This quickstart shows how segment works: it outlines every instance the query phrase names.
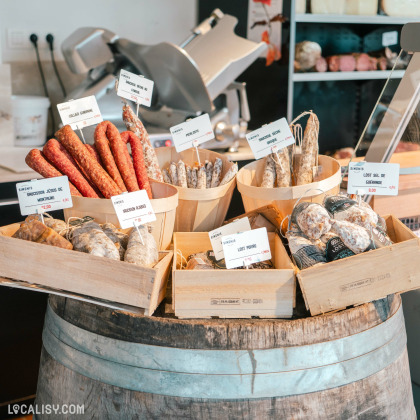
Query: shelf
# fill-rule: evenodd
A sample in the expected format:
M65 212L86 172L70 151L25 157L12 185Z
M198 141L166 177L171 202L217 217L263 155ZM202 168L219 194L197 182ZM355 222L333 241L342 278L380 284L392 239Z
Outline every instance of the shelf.
M305 13L307 14L296 14L295 17L296 22L317 23L338 23L361 24L369 24L402 25L409 22L420 22L420 17L413 18L407 17L396 17L381 15L373 15L369 16L361 15L346 15L318 14Z
M392 78L402 78L404 74L405 70L397 70L393 72L393 74L391 70L387 70L383 71L364 71L342 72L331 72L319 73L315 72L301 73L293 73L293 82L328 81L335 81L358 80L369 80L388 79L392 74Z

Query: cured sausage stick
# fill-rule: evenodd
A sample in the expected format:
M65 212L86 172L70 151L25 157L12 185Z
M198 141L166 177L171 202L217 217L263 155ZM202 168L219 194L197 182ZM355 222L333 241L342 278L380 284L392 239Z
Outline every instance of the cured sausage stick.
M116 127L108 121L103 121L97 125L94 135L95 146L100 156L106 170L114 181L123 192L127 191L127 189L120 172L117 160L121 166L124 166L125 161L126 161L124 153L121 151L121 147L116 146L117 143L122 143L120 135ZM117 156L111 152L110 145L113 150L117 150Z
M277 152L272 154L271 156L275 164L277 187L289 187L291 184L291 176L289 156L289 152L287 148L282 148Z
M59 148L59 150L63 153L64 153L67 158L73 165L82 175L87 181L89 185L95 192L98 196L99 198L103 198L103 196L99 190L95 185L93 182L85 172L77 163L65 148L61 144L61 143L56 140L58 144L55 148ZM55 163L53 163L56 167Z
M95 146L96 145L85 144L85 146L86 148L99 164L103 167L103 163L102 162L99 154Z
M89 176L104 196L106 198L121 194L121 190L108 174L91 155L76 134L69 125L66 125L54 134L57 138L81 167Z
M317 116L311 111L304 133L304 136L302 144L302 151L300 163L297 169L296 181L296 185L303 185L311 183L313 180L313 170L315 166L317 166L316 158L318 150L318 144L319 122Z
M150 199L153 198L145 163L143 153L143 149L140 140L132 131L126 131L121 134L121 140L125 143L129 143L131 147L131 150L133 158L133 165L139 188L139 189L145 189Z
M158 181L163 182L163 178L162 174L157 157L156 153L150 141L149 136L143 124L133 111L129 105L125 104L123 107L123 120L126 124L127 130L132 131L140 140L143 150L144 157L144 161L146 166L148 177L154 179Z
M59 171L68 176L69 180L74 184L84 197L95 198L99 198L99 196L92 187L87 180L79 170L71 155L69 156L67 151L56 139L52 138L43 146L43 152L46 157Z
M228 183L234 178L238 171L238 164L236 163L234 163L226 173L222 179L220 183L220 186L224 185Z
M188 188L187 179L187 175L185 163L181 160L180 159L177 165L178 185L179 187Z
M25 161L30 168L41 175L45 178L49 178L56 177L64 175L48 162L40 150L36 149L32 149L28 154L25 159ZM82 196L82 195L73 184L69 182L70 191L72 196Z
M274 188L276 177L275 164L271 157L272 156L267 156L266 159L262 183L261 182L261 187L266 188Z
M137 181L133 163L132 162L127 148L126 141L123 141L117 128L109 121L106 121L99 124L95 131L95 135L97 131L99 139L105 137L108 139L110 148L118 170L123 183L129 192L136 191L140 189Z

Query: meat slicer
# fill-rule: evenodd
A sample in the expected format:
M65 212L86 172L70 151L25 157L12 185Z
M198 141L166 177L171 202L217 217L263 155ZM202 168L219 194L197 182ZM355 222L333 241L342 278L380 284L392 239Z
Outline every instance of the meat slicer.
M176 45L169 42L164 42L154 45L142 45L123 38L105 29L99 28L80 28L62 42L62 52L71 71L78 74L86 74L85 80L65 100L75 99L91 95L95 95L104 118L123 128L121 117L121 98L117 97L114 87L116 78L122 68L155 81L151 107L140 106L140 115L148 130L152 141L155 147L167 145L170 138L169 128L186 120L204 113L209 113L215 132L215 140L206 143L205 148L228 148L235 145L239 138L244 137L250 117L245 84L234 80L259 57L266 47L266 43L256 43L233 34L238 19L215 9L210 17L197 26L183 43Z

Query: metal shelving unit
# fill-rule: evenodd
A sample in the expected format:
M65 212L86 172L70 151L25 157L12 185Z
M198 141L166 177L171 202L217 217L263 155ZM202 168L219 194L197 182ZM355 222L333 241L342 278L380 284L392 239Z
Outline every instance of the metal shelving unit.
M291 0L290 11L289 61L288 66L288 92L287 117L290 122L293 118L294 88L294 83L332 81L362 81L387 79L391 74L390 70L385 71L353 72L299 73L294 72L294 56L296 40L296 34L298 23L308 24L313 23L338 24L355 24L378 25L402 25L408 22L420 21L420 18L415 19L380 15L364 16L360 15L345 15L313 14L309 13L303 14L295 14L296 0ZM392 78L402 78L404 74L404 70L393 71Z
M357 80L373 80L388 79L391 75L391 78L402 78L404 74L405 70L396 70L393 72L390 70L386 70L384 71L363 71L343 72L307 73L294 73L292 76L293 82L304 82L327 81L334 81Z
M369 16L357 15L343 15L321 14L316 14L306 13L304 14L295 14L295 22L318 23L335 23L358 24L370 24L375 25L379 24L390 25L402 25L409 22L419 22L420 18L412 18L396 17L381 15L373 15Z

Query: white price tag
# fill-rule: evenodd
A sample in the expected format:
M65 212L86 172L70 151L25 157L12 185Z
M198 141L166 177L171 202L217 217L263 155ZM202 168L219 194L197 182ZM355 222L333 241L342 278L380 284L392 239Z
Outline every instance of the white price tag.
M190 148L195 147L214 138L214 134L209 116L208 114L205 114L185 122L177 125L170 128L171 135L177 152L181 152Z
M59 176L61 177L56 177L29 181L16 184L17 192L21 214L23 216L31 214L41 213L73 207L68 179L68 176Z
M103 119L94 95L86 97L59 104L57 106L63 125L70 125L73 130L80 129L89 126L97 124L103 121Z
M388 32L384 32L382 35L382 46L386 47L398 44L398 32L396 31L392 31Z
M352 162L349 164L348 177L348 182L347 191L349 194L368 195L398 195L399 177L399 169L400 165L395 163L384 163L362 162Z
M290 145L295 143L295 140L285 117L280 119L247 134L246 138L254 155L257 160Z
M251 228L248 217L245 217L231 223L220 228L210 231L209 235L212 246L216 260L220 260L224 258L223 248L222 243L222 237L228 235L237 233L251 230Z
M139 104L144 105L150 107L154 84L152 80L146 78L127 71L125 70L121 70L118 85L117 95L124 98L131 100Z
M144 190L140 190L128 193L124 193L120 195L111 197L112 203L120 224L121 228L126 229L134 226L134 223L143 224L155 221L156 217L146 191Z
M223 252L224 252L226 267L229 269L249 265L256 262L259 262L271 259L271 254L267 232L267 229L264 227L257 229L243 232L225 236L222 237Z

